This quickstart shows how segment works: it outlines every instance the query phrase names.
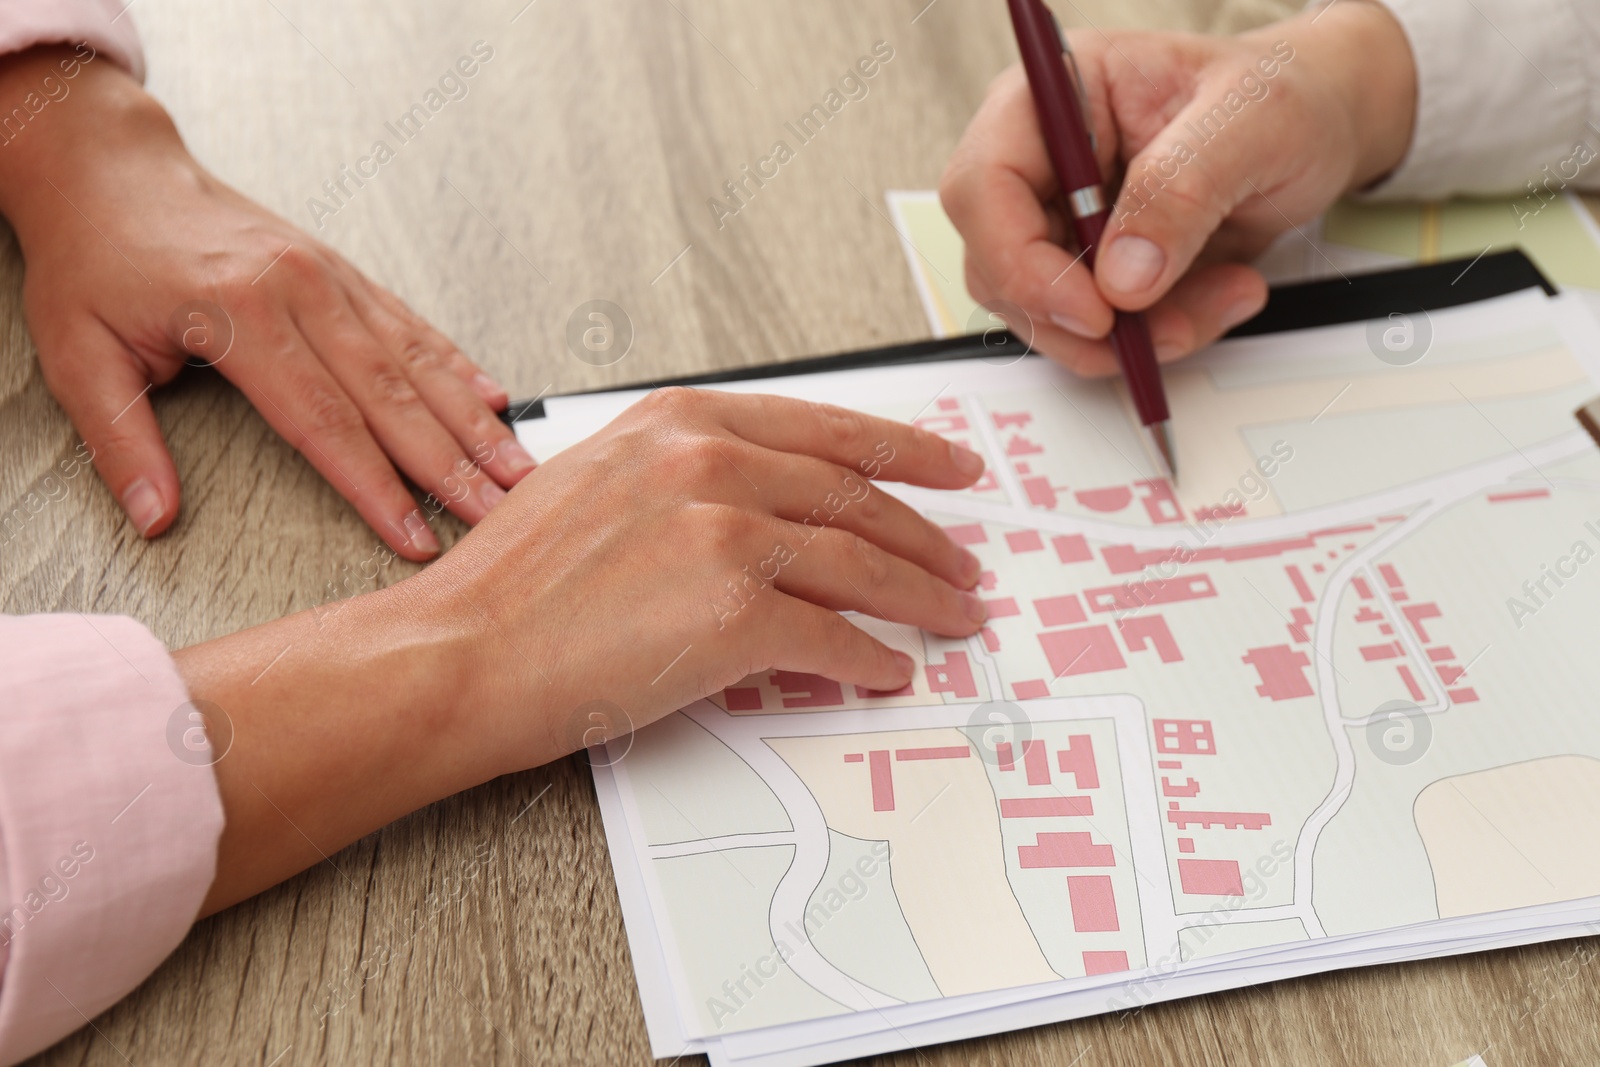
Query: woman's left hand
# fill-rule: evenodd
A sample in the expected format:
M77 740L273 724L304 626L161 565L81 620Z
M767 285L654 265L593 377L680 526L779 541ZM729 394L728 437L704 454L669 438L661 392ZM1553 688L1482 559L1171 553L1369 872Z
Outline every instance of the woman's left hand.
M0 60L0 98L21 97L48 78L64 88L0 154L0 207L18 234L26 260L25 309L46 382L93 453L95 466L143 536L157 536L173 522L181 504L178 477L147 395L192 360L210 363L249 398L270 425L305 456L397 553L416 561L434 556L440 547L401 475L435 496L468 524L478 522L535 464L496 415L507 394L444 336L330 248L215 179L190 156L162 107L107 58L81 59L86 49L41 48ZM66 61L77 62L76 77L64 78Z

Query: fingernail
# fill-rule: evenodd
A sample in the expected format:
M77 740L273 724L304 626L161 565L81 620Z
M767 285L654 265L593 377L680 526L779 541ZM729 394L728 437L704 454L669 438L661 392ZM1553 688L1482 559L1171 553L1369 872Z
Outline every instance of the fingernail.
M952 464L962 476L974 478L981 474L985 468L985 463L982 457L972 450L953 442L949 442Z
M123 507L142 537L160 520L164 510L163 500L159 492L148 479L140 478L132 482L124 491L122 498Z
M1093 330L1084 322L1065 313L1052 313L1048 316L1052 322L1068 332L1085 339L1096 339L1102 335Z
M472 377L472 386L485 401L494 401L506 395L504 388L486 374L479 372Z
M981 575L982 565L978 557L968 549L962 548L961 553L962 564L960 572L964 586L970 587L975 584Z
M486 510L492 510L507 494L506 490L491 480L486 480L479 490L478 497Z
M1179 358L1185 354L1186 350L1182 345L1172 341L1163 340L1154 342L1154 347L1157 360L1161 363L1170 362Z
M1255 316L1264 306L1264 302L1254 298L1238 301L1222 315L1221 324L1223 331L1229 330Z
M518 475L535 468L537 464L531 455L518 443L513 441L501 446L499 452L505 459L506 465L511 474Z
M892 654L900 676L910 680L914 671L914 663L910 656L903 652L893 650Z
M1101 281L1113 289L1126 293L1140 293L1153 286L1163 270L1166 257L1161 248L1148 239L1137 236L1126 236L1115 240L1099 259L1096 272Z
M963 591L961 596L964 613L968 620L975 624L981 625L988 618L988 610L982 599L973 593Z
M419 553L430 555L437 554L440 550L440 544L430 528L424 523L417 525L413 523L406 523L410 530L410 543Z

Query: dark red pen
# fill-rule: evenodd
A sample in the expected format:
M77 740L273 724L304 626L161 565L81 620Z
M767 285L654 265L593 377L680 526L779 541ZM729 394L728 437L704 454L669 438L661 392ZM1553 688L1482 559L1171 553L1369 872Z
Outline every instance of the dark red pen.
M1008 0L1010 13L1044 139L1084 262L1092 272L1098 247L1110 215L1087 119L1087 111L1072 55L1054 15L1041 0ZM1148 428L1175 484L1177 476L1166 397L1144 313L1117 311L1110 337L1140 422Z

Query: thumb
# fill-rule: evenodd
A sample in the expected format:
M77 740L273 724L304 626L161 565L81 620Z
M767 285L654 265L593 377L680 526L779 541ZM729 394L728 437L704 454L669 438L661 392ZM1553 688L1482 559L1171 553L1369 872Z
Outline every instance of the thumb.
M1108 301L1127 310L1140 310L1158 301L1188 270L1217 229L1239 204L1258 192L1251 175L1258 175L1278 140L1261 120L1261 107L1249 114L1249 99L1225 88L1201 86L1195 97L1130 161L1095 263L1095 277ZM1229 108L1242 102L1240 113Z
M167 530L178 514L180 498L178 477L147 394L152 386L144 367L104 322L92 320L40 345L40 362L48 387L90 449L98 472L143 538L152 538Z

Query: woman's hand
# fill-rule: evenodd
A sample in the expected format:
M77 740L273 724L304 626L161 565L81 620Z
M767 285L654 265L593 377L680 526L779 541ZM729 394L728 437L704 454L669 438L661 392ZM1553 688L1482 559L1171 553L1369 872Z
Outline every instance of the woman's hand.
M639 727L760 670L779 667L879 690L903 688L917 667L904 652L889 649L839 614L850 610L955 637L975 634L986 616L974 588L981 565L937 526L869 482L879 478L950 490L972 485L984 467L978 455L920 430L847 411L774 397L672 389L654 392L597 434L549 460L437 564L389 589L355 598L336 611L308 612L180 652L176 658L194 699L212 703L232 724L231 752L216 765L228 823L208 911L242 899L410 810L498 775L542 764L593 740L590 727Z
M1112 373L1117 365L1106 338L1116 309L1147 310L1157 356L1166 362L1188 354L1258 312L1266 300L1266 283L1247 263L1284 231L1312 220L1342 194L1375 181L1397 166L1409 145L1416 93L1414 64L1402 28L1380 4L1350 0L1234 38L1162 33L1074 31L1068 35L1085 85L1102 171L1121 186L1092 275L1062 243L1072 232L1056 204L1058 193L1024 74L1015 66L999 76L948 164L940 189L945 209L965 239L967 288L981 304L1019 307L1032 322L1011 324L1045 353L1086 376Z
M463 540L462 547L413 581L443 597L464 595L483 611L460 616L468 634L519 634L536 687L506 695L503 680L485 675L479 706L503 705L511 717L501 751L515 767L543 761L572 746L572 738L526 733L525 699L566 713L597 699L619 706L638 726L768 667L813 673L872 689L897 690L909 681L914 664L905 653L892 651L837 614L849 610L949 635L970 636L984 621L983 602L970 591L979 576L979 560L918 513L870 484L876 478L951 490L971 485L984 468L978 455L918 429L840 409L779 398L682 389L656 390L592 438L548 461L525 493Z
M413 561L436 555L439 546L400 475L404 474L466 521L475 524L535 464L496 416L507 395L448 340L331 249L214 179L189 155L165 111L125 73L85 47L36 49L0 61L0 98L22 100L31 92L51 100L0 153L0 208L18 233L26 262L25 309L46 382L94 454L96 467L141 534L155 537L179 514L179 483L146 392L176 376L187 359L210 363L249 398L269 424L321 472L395 551Z

